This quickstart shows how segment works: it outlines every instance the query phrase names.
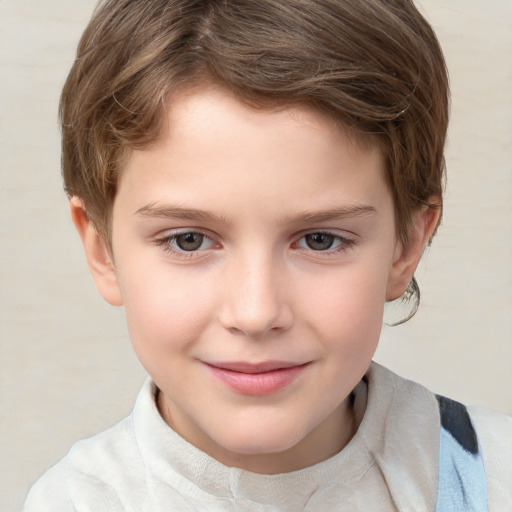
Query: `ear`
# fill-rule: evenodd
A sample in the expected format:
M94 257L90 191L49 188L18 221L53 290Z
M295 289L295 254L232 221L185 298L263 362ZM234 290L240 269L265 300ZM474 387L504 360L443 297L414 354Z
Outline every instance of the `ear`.
M74 195L69 202L72 220L81 238L89 267L97 288L102 297L109 303L115 306L119 306L123 304L122 298L117 279L116 271L112 257L103 239L96 230L86 211L82 200Z
M405 244L398 242L392 266L389 277L386 295L386 301L391 301L396 299L404 293L413 277L415 271L425 248L432 236L438 224L440 215L440 208L427 206L423 206L414 212L408 242ZM435 205L435 200L431 202Z

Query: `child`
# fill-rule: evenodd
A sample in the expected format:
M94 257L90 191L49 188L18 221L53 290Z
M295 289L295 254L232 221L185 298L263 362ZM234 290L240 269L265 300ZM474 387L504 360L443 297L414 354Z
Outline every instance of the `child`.
M132 415L106 432L79 443L34 485L24 507L29 511L309 510L500 511L512 508L512 421L503 415L466 407L404 380L370 361L379 340L384 303L405 296L415 309L420 295L413 275L421 255L439 224L442 207L443 154L448 112L448 81L442 54L432 30L408 0L208 0L107 0L101 4L84 34L62 95L63 172L72 214L100 295L113 305L124 305L132 343L150 377L139 395Z

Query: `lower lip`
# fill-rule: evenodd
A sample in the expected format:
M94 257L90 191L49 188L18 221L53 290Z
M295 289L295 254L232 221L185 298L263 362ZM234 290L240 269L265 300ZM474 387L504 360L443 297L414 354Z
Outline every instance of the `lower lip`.
M261 396L273 394L283 389L295 381L298 377L305 369L307 364L304 365L282 368L271 371L259 373L247 373L234 371L209 365L207 365L214 375L227 386L233 390L241 394L256 396Z

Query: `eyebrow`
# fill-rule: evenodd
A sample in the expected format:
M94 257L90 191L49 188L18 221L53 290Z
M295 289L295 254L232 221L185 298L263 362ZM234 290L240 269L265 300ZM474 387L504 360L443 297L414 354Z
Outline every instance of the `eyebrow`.
M228 222L225 218L203 210L186 208L176 205L159 205L155 203L150 203L137 210L134 214L143 217L161 219L179 219L199 221L222 222ZM377 213L377 209L369 205L354 205L322 210L302 213L295 216L285 217L282 223L304 222L302 223L313 224L320 222L365 216Z
M192 209L171 205L164 205L160 206L155 203L150 203L142 207L135 212L135 215L152 218L167 219L179 219L203 221L223 220L221 218L211 213L202 210Z
M289 220L295 221L296 220L310 224L333 220L340 220L346 218L351 218L371 215L377 213L377 211L375 207L368 205L354 205L344 207L308 212L302 215L295 217Z

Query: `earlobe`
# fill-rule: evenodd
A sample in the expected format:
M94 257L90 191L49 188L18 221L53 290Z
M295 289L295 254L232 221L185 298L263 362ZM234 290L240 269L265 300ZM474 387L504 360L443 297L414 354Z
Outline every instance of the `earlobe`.
M88 264L97 288L99 292L106 301L112 305L119 306L123 304L122 298L118 284L115 266L111 255L103 239L96 230L86 211L81 199L75 196L71 198L69 203L72 220L79 234L83 244Z
M424 206L413 213L413 221L409 236L408 242L405 244L398 242L392 266L389 277L386 295L386 301L391 301L400 297L406 290L413 277L415 271L425 248L433 234L439 222L440 208L429 206Z

